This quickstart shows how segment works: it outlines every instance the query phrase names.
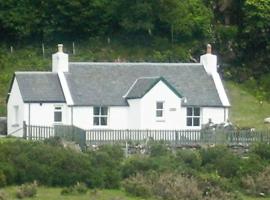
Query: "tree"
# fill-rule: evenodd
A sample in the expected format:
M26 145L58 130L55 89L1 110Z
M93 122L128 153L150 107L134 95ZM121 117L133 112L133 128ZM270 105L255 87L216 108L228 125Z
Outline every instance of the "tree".
M249 69L250 67L253 71L253 75L257 76L265 73L266 72L270 72L270 25L269 21L270 17L270 0L246 0L243 9L244 16L239 39L240 43L239 45L242 52L241 56Z
M154 18L153 1L148 1L140 0L132 1L120 0L118 11L119 11L119 23L120 25L125 31L130 32L142 32L151 34L155 24L154 23L155 19Z
M211 23L213 15L211 10L204 6L201 0L181 0L183 1L175 0L159 0L159 18L162 24L163 23L170 28L168 28L169 32L170 30L172 42L174 39L174 35L178 35L180 37L187 37L199 39L205 38L209 37L211 30Z

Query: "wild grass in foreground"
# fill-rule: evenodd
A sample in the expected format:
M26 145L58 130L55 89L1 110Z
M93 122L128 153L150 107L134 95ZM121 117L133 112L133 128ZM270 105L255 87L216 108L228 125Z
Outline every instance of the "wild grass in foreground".
M57 187L38 187L37 191L37 195L33 198L23 198L26 200L31 200L35 199L42 200L144 200L142 199L147 200L146 198L141 198L128 196L126 193L120 190L90 190L85 194L83 194L61 195L61 190L62 192L63 188ZM5 188L0 190L0 193L5 193L6 197L7 200L17 200L16 193L18 186L13 186L11 187L7 187ZM270 198L260 197L252 197L244 196L243 194L242 198L246 200L270 200Z
M32 198L23 198L26 200L34 199L43 200L142 200L141 198L131 197L126 195L123 191L119 190L90 190L85 194L79 194L61 195L61 192L63 188L55 187L56 188L50 187L38 187L36 197ZM12 187L8 187L1 190L4 191L7 196L6 200L14 200L18 199L16 196L16 192L18 188L19 187L13 186Z

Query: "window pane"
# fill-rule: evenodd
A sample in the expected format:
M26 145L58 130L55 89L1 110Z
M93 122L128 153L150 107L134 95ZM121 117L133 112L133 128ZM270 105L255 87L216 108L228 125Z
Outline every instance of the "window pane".
M107 117L101 117L101 124L102 126L107 125Z
M100 107L94 107L94 115L99 115Z
M159 109L163 109L163 102L156 102L156 108Z
M94 117L93 125L94 124L95 125L99 125L99 117Z
M188 107L190 108L187 108L187 116L192 116L192 108Z
M55 107L55 110L61 110L63 108L61 107Z
M62 122L62 112L54 112L54 122Z
M192 118L187 118L187 126L192 126Z
M163 110L157 110L156 113L156 117L163 117Z
M200 116L200 108L194 108L194 116Z
M106 107L101 107L101 115L107 115L108 113L108 108Z
M198 117L194 118L193 119L193 126L200 126L200 118L196 118Z

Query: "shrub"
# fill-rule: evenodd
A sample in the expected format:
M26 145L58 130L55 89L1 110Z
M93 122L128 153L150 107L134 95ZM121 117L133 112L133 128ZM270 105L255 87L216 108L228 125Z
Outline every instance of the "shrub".
M213 173L200 173L197 178L198 178L200 184L200 188L202 189L204 193L209 192L209 189L212 188L220 188L225 191L229 191L232 192L233 190L232 183L229 179L222 177L216 172L211 172Z
M202 160L202 165L205 166L209 165L210 164L214 164L220 159L221 155L223 156L228 153L229 153L228 150L229 152L228 148L227 148L223 146L216 146L216 147L204 149L201 150L200 153Z
M151 185L147 179L141 174L137 174L134 176L130 177L124 181L122 185L126 192L127 192L132 195L136 196L145 197L150 197L152 194L152 190Z
M122 176L123 178L127 178L131 176L133 176L139 173L140 174L142 174L151 170L155 170L159 167L154 163L153 163L151 159L149 159L149 157L142 155L135 155L130 157L125 160L122 166Z
M170 173L166 173L161 175L157 181L153 184L153 193L159 198L166 200L177 200L181 199L186 200L201 199L202 197L202 191L199 189L197 181L194 178L190 177L189 178L184 176Z
M75 186L74 184L74 190L78 192L76 193L83 194L87 193L87 187L85 183L83 183L77 182Z
M0 173L0 187L4 187L6 184L6 178L3 172L1 170Z
M92 187L109 188L119 188L121 180L121 168L120 168L122 161L124 157L124 153L120 146L105 145L100 147L97 151L90 151L89 153L91 162L91 166L95 169L92 173L90 186Z
M232 153L228 153L219 157L221 158L216 160L218 161L215 163L215 167L220 175L227 178L231 178L237 176L237 174L240 169L240 161L241 161L239 157L238 157Z
M0 200L7 200L7 196L5 192L4 191L0 191Z
M265 194L266 195L270 195L270 167L268 166L260 173L253 177L251 176L247 176L243 178L242 177L241 185L244 190L249 194L258 195L261 193Z
M265 160L270 160L270 145L265 143L258 143L254 145L253 145L251 149L251 153L253 153L257 155L261 158Z
M149 153L151 157L154 157L167 156L169 153L170 152L166 144L167 143L161 142L153 142L155 141L149 143Z
M67 188L63 188L61 191L61 195L67 195L74 194L74 188L72 187L65 187Z
M254 178L251 176L247 175L247 176L241 179L241 186L245 191L248 194L254 194L252 195L256 194L256 187Z
M16 197L20 199L22 199L28 197L34 197L37 193L37 183L35 182L32 183L24 184L20 186L16 193Z
M202 158L202 164L206 170L207 169L210 172L217 171L221 176L229 178L236 176L238 172L240 169L240 162L241 164L240 158L235 155L226 147L221 146L217 146L217 147L210 148L208 149L204 149L200 151L200 154Z
M241 196L239 194L230 192L227 192L223 190L219 187L213 187L211 188L210 188L208 192L204 194L202 199L207 200L242 200Z
M262 171L264 168L266 164L266 161L262 160L261 157L256 154L252 153L250 153L247 158L241 159L240 165L241 163L240 169L238 175L239 176L255 175Z
M87 187L85 183L83 183L77 182L76 184L70 187L65 188L61 191L61 195L79 194L86 194L87 192Z
M56 136L57 137L51 137L44 140L44 143L50 145L57 147L61 147L62 145L62 139L61 138Z
M190 167L194 169L199 169L202 163L202 160L200 154L199 155L198 151L188 150L179 150L178 152L177 150L176 157L177 161L178 161L182 163L188 167Z
M3 143L0 147L0 154L1 164L0 169L5 175L7 184L22 184L36 180L41 183L47 185L56 185L67 186L75 184L78 181L90 184L90 181L94 175L94 172L89 155L79 152L74 151L69 149L59 148L39 142L19 141L20 140Z
M267 195L270 195L270 168L268 165L268 167L264 169L261 173L257 175L255 179L256 189L258 193L263 193Z

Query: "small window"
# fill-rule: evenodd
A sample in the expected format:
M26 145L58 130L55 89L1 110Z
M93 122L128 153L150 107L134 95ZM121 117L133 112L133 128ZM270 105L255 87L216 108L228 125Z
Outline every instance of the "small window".
M62 107L58 106L54 108L54 122L58 122L56 123L62 122Z
M94 126L107 126L108 114L108 107L94 107L94 111L92 112L94 112L93 121Z
M156 103L156 117L160 118L164 117L164 102L159 101L157 102Z
M19 106L17 105L15 106L14 107L14 125L20 124L19 123Z
M187 126L200 126L200 108L196 107L188 107L187 110L187 120L186 122Z

